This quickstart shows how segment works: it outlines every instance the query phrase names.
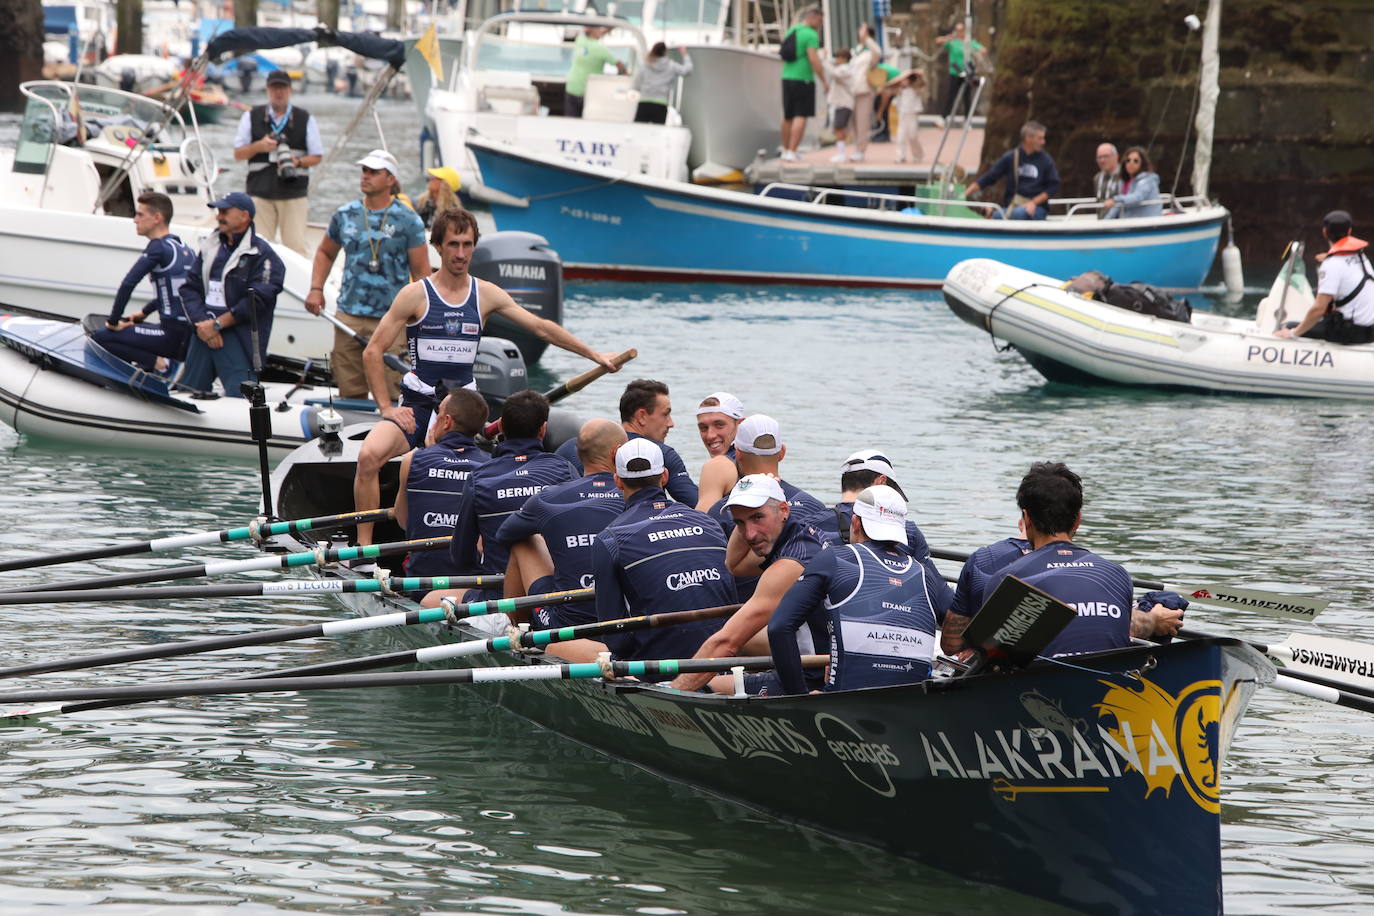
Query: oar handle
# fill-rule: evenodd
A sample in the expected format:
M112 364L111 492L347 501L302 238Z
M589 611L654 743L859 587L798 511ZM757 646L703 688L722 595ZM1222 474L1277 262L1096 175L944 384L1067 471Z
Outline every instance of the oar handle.
M555 403L580 390L612 370L599 365L566 381L543 394L550 404ZM630 348L612 358L611 362L618 368L637 357L637 349ZM493 440L501 431L502 427L500 418L488 424L483 431L483 435Z

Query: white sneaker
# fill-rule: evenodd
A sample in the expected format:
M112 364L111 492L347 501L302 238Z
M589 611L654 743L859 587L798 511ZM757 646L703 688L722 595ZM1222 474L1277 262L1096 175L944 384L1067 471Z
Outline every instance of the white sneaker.
M786 162L797 161L797 155L790 150L784 149L779 157L781 161Z
M830 158L831 163L840 163L845 162L847 157L843 152L837 153Z
M895 163L899 164L903 164L908 160L904 156L897 156L895 159Z
M860 162L864 161L864 153L859 151L855 151L850 153L848 157L850 161L856 162Z

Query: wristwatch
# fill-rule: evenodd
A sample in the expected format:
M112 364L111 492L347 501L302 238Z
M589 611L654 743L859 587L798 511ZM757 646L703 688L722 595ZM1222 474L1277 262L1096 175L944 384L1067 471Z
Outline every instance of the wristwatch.
M213 321L213 328L217 331L221 331L222 327L219 318L215 318Z

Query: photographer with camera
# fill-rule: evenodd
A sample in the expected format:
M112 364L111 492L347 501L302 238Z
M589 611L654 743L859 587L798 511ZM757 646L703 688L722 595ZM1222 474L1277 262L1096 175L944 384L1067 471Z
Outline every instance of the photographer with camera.
M257 208L256 229L262 238L279 239L281 243L305 256L307 252L305 237L308 207L308 168L322 161L324 151L316 118L309 112L291 104L292 80L284 70L271 71L266 80L268 104L255 106L242 116L237 131L234 154L236 161L248 161L247 190Z

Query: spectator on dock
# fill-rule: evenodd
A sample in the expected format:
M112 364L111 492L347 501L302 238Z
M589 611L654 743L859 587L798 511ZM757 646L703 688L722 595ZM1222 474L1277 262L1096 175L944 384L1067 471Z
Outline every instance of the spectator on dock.
M973 80L977 56L986 49L980 42L967 40L965 22L957 21L950 33L936 38L935 43L946 48L949 65L942 109L946 117L953 116L957 100L967 117L973 115ZM962 88L963 98L959 99ZM972 54L968 53L971 44Z
M851 83L854 99L852 130L852 144L854 148L850 158L854 161L863 161L871 138L875 99L875 86L869 82L869 73L877 68L881 59L881 49L873 36L873 32L866 22L858 26L857 44L851 51L853 61L852 66L853 78Z
M445 166L427 169L428 178L425 191L417 201L416 210L426 229L431 228L435 214L451 208L457 208L459 204L456 194L461 186L461 179L457 171L450 167Z
M1119 191L1103 203L1107 219L1161 216L1162 212L1159 179L1143 147L1135 146L1128 149L1122 160L1119 176Z
M589 75L602 73L607 64L613 65L622 76L627 73L626 67L599 40L612 30L608 27L596 26L587 26L575 41L572 61L566 80L564 115L568 117L582 118L587 82Z
M782 86L781 159L785 162L801 161L797 151L805 131L806 120L814 115L815 99L815 84L818 79L823 89L828 90L828 82L822 67L819 32L824 18L819 6L810 6L802 12L800 21L792 27L784 37L780 53L784 62L782 68Z
M842 162L847 160L846 139L853 118L855 101L853 90L853 59L850 49L842 48L837 51L833 62L823 59L822 64L824 72L829 81L827 101L831 114L831 126L836 138L836 153L832 157L831 162ZM856 150L853 159L858 160L863 157Z
M1099 170L1094 178L1094 196L1099 203L1103 203L1115 197L1120 188L1120 159L1118 151L1114 144L1104 142L1096 149L1096 164ZM1106 217L1107 209L1105 205L1100 207L1097 214L1099 219Z
M667 45L661 41L654 45L644 62L636 71L633 78L633 86L641 94L635 116L635 122L666 124L669 97L677 79L691 73L693 68L691 59L684 46L677 48L682 58L682 63L667 58Z
M1004 212L998 218L1043 220L1047 216L1046 204L1060 188L1060 179L1053 158L1044 150L1047 128L1037 121L1028 121L1021 128L1019 145L1003 154L990 169L965 188L965 197L975 197L984 189L1005 179L1002 207Z
M925 88L925 76L920 70L912 69L903 73L896 79L886 84L897 91L895 107L898 117L898 126L895 141L896 150L895 159L897 163L918 162L925 157L919 139L919 117L923 110L922 96Z
M243 114L237 129L234 153L235 161L247 161L246 189L256 206L255 230L262 239L275 240L305 257L307 253L305 234L307 220L309 184L308 169L322 161L324 151L317 122L310 112L292 104L292 80L284 70L276 69L267 76L266 87L268 103L255 106Z

